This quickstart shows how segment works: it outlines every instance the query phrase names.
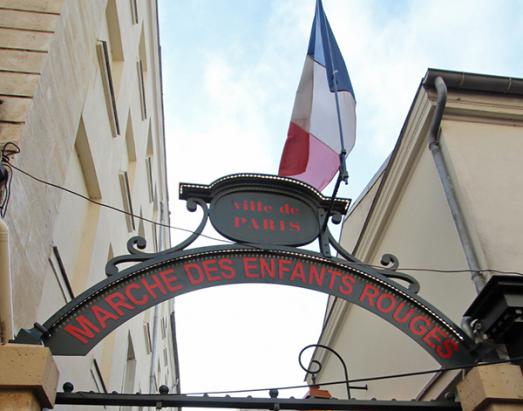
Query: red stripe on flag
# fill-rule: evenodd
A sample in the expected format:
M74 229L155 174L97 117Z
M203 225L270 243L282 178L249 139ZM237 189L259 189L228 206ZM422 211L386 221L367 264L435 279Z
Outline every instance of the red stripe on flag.
M311 185L321 191L326 187L335 175L339 168L339 154L322 141L301 128L296 124L291 122L288 133L288 137L285 144L280 164L279 175L295 178Z
M303 173L306 170L309 157L309 133L291 121L288 131L287 137L280 162L279 171L279 176L292 176Z

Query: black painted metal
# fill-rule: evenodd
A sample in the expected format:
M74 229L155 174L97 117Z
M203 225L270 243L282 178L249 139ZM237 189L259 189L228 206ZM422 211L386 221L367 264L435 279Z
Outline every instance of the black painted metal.
M498 344L504 344L510 357L519 357L523 355L523 277L511 275L494 275L487 283L467 310L465 315L470 318L473 331L478 339L486 338Z
M403 401L353 400L320 399L268 398L244 398L222 397L193 397L176 394L171 395L155 394L107 394L83 392L69 393L57 393L56 401L57 405L124 406L161 407L191 407L214 408L259 409L275 410L279 409L298 410L342 410L365 411L369 410L392 411L406 410L419 411L435 410L440 411L461 411L460 403L447 401Z
M388 279L373 268L333 257L327 258L315 252L282 247L268 250L243 245L224 245L162 254L155 258L122 271L102 281L80 295L60 310L43 324L47 337L40 331L35 329L29 332L33 335L38 334L55 355L84 355L111 331L142 311L161 302L184 293L218 285L248 283L282 284L306 288L331 294L356 304L381 317L411 337L444 366L467 364L476 361L471 342L461 329L428 303L406 288ZM125 303L133 306L128 310L121 306L119 316L107 300L116 296L120 300L126 296ZM439 330L437 335L428 341L424 338L431 328ZM455 346L448 358L441 357L436 350L447 350ZM156 286L153 291L147 291L145 285ZM76 330L76 338L72 337L71 330ZM396 304L396 310L389 308L391 304ZM162 273L169 276L161 280Z
M302 356L305 351L310 348L321 348L326 350L330 352L336 356L340 362L342 366L344 373L346 384L347 395L347 399L351 399L349 380L347 365L341 356L335 350L328 346L321 344L311 344L306 346L300 351L299 356L299 363L301 368L308 374L312 375L313 383L316 379L316 374L320 373L322 368L322 364L320 361L313 359L310 363L308 368L303 365L302 360ZM311 366L315 366L315 369L310 368ZM363 389L367 389L366 385Z
M253 174L237 174L221 178L209 185L180 184L180 199L199 198L211 204L210 211L211 222L218 232L227 238L238 242L271 245L302 246L315 240L320 232L320 223L325 225L324 219L319 218L320 213L326 215L329 209L334 223L339 223L342 217L348 210L351 200L325 197L312 186L290 178L269 175ZM274 229L263 230L263 223L271 223L275 225ZM235 226L235 222L244 222ZM257 229L257 224L262 227Z
M399 260L393 254L386 254L382 256L381 263L386 266L382 268L373 267L376 270L386 277L398 279L407 282L409 291L417 294L420 289L420 284L415 278L405 273L396 271L399 266ZM329 231L329 242L339 254L346 260L354 263L358 263L366 267L367 265L346 251L335 239Z
M191 212L201 208L203 215L199 226L186 240L172 248L158 253L142 252L146 245L144 238L134 237L127 242L128 255L115 257L106 266L107 278L84 292L61 309L42 325L36 324L32 330L20 330L15 342L47 345L55 355L84 355L110 332L142 311L159 303L187 292L222 284L259 283L298 286L331 294L358 305L384 319L412 338L443 366L454 366L478 361L473 343L461 329L435 308L417 295L420 286L414 278L396 271L398 260L388 255L384 262L392 267L374 268L364 264L342 248L327 229L318 231L328 217L334 223L339 223L348 209L350 200L327 198L310 186L293 179L268 175L238 174L224 177L208 185L180 184L180 198L187 200L187 207ZM230 203L219 204L218 208L226 206L233 210L236 206L230 200L240 198L246 193L251 196L261 192L267 202L286 198L296 201L310 209L307 219L320 243L320 253L283 245L298 245L310 240L310 235L292 240L280 236L271 243L270 235L263 238L264 244L255 242L256 236L231 235L239 244L187 249L201 234L209 219L220 218L215 213L216 199L228 199ZM253 213L264 213L264 204L255 204ZM118 264L136 262L132 267L119 271ZM334 247L342 258L330 256L330 244ZM394 282L391 277L407 282L409 286ZM230 222L231 214L226 211L225 216ZM327 217L329 208L333 216Z
M142 262L154 259L162 255L170 254L176 251L183 250L193 243L202 233L208 221L209 213L207 205L203 200L196 198L188 198L186 206L187 210L191 212L195 212L199 206L201 208L203 213L202 218L197 228L193 231L189 237L177 245L166 250L156 253L146 253L142 251L146 246L146 242L144 238L136 236L128 240L127 247L129 254L115 257L106 263L106 275L111 276L116 274L119 272L118 265L123 263L136 262L134 263Z

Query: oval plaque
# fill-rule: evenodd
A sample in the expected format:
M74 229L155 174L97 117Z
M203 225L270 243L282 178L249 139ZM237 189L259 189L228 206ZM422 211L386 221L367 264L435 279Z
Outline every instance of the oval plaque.
M236 191L221 195L212 200L210 214L212 224L217 231L227 238L236 241L263 244L294 246L307 244L314 240L319 235L319 224L317 215L307 203L295 197L275 193L246 191Z

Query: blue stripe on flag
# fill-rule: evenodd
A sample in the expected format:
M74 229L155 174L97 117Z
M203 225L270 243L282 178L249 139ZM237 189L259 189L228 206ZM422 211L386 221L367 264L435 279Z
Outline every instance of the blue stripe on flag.
M312 57L316 62L326 67L330 91L334 92L333 67L337 70L336 77L337 77L338 91L347 91L351 93L355 100L355 96L347 69L331 28L324 12L321 0L317 0L316 6L316 10L312 27L308 50L308 55ZM332 49L332 62L330 52ZM330 51L329 48L329 41L330 43Z

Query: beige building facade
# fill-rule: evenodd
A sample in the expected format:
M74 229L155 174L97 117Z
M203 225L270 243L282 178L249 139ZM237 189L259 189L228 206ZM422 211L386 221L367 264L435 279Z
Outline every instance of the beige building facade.
M496 272L490 270L523 272L523 220L520 216L523 194L520 189L523 172L523 80L484 75L433 70L428 70L415 96L393 152L351 208L342 228L341 242L345 249L367 264L380 265L381 256L389 252L399 259L399 270L416 278L421 286L419 295L440 310L458 325L462 323L463 315L484 283ZM407 336L383 320L357 306L332 298L328 302L323 332L319 342L333 348L345 359L352 379L438 369L439 364ZM461 378L460 370L410 377L370 381L367 391L352 391L353 397L363 399L443 399L447 393L452 394ZM429 146L429 136L437 104L435 81L440 76L446 85L448 93L437 137L448 173L447 183L454 189L469 243L468 251L464 250L463 234L457 226L450 209L448 196ZM319 349L314 358L324 364L318 381L338 381L343 379L342 369L336 358ZM468 253L472 252L482 274L473 282ZM335 397L346 398L344 385L328 387Z
M19 146L21 153L11 156L11 163L24 172L14 170L10 189L11 195L4 221L8 229L10 271L1 270L2 284L12 284L0 290L2 301L12 300L12 321L3 309L3 343L21 328L31 328L34 322L43 323L62 306L88 288L105 278L105 265L112 257L127 253L126 244L130 237L138 235L147 239L146 251L153 252L168 248L170 243L169 229L143 219L169 225L165 143L157 7L155 0L0 0L0 147L11 141ZM159 385L167 385L172 392L179 388L173 301L169 301L138 315L108 336L85 357L56 357L60 375L59 386L66 381L72 382L77 390L104 392L158 392ZM73 191L77 195L52 186L45 182ZM116 211L100 204L108 205L123 211Z

